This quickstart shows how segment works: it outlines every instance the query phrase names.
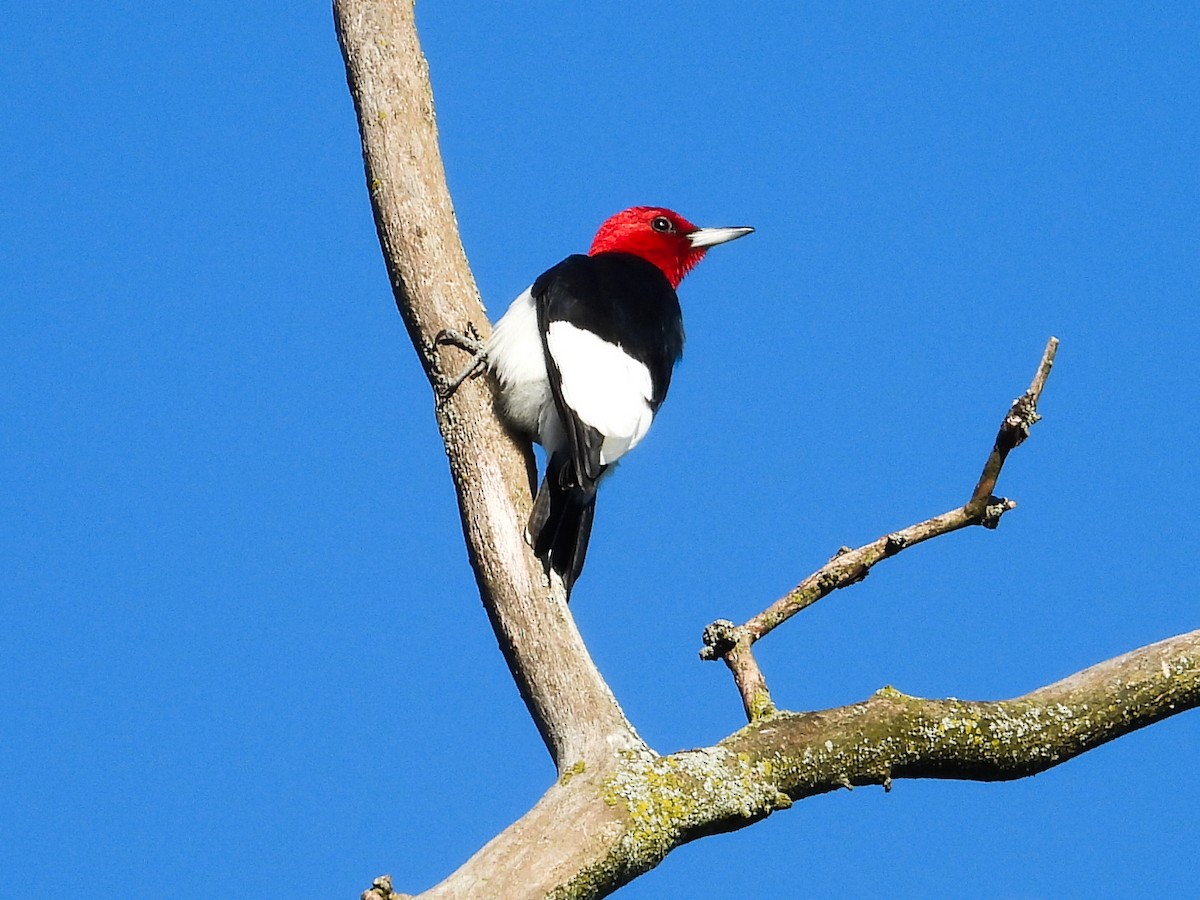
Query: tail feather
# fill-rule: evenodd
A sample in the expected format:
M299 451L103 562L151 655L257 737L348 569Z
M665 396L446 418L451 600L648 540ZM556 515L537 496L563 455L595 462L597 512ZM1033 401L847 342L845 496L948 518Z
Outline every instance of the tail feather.
M529 524L529 535L535 554L561 577L568 594L583 568L593 521L596 492L594 483L586 487L579 484L571 460L564 454L551 454L546 474L535 501Z

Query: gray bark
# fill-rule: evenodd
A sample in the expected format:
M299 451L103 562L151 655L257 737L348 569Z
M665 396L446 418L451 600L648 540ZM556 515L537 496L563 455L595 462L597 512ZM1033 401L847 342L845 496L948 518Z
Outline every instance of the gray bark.
M423 898L603 897L658 863L676 846L704 835L743 827L806 797L855 784L884 784L905 776L995 780L1023 778L1200 702L1200 630L1134 651L1011 701L918 700L886 687L860 704L821 712L779 712L769 702L751 709L752 723L712 747L659 757L638 737L587 653L558 584L551 584L523 538L531 501L532 455L499 424L488 379L466 382L450 402L433 402L456 490L471 565L497 640L560 774L538 803ZM334 15L361 131L367 184L396 302L425 372L435 390L465 359L435 342L439 330L489 327L459 239L439 152L428 70L416 36L412 3L405 0L335 0ZM386 876L363 896L397 896Z

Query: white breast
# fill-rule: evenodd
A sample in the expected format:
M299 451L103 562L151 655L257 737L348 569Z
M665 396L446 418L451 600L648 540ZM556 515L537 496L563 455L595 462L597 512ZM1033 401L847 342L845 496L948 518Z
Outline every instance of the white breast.
M532 292L528 289L515 299L496 325L487 343L488 362L500 385L504 415L514 427L551 449L558 449L547 444L545 433L550 425L549 419L557 419L547 373L546 365Z

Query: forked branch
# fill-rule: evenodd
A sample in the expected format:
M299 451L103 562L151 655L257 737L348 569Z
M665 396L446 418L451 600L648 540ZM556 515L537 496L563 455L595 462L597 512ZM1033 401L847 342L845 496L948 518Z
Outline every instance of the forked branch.
M1026 439L1032 426L1039 420L1037 407L1060 342L1050 337L1029 389L1014 401L1001 424L994 445L970 499L963 506L883 536L856 549L843 547L829 562L803 580L795 588L741 626L722 620L705 628L701 658L709 660L723 659L729 667L750 721L774 711L764 677L751 652L754 643L795 614L841 588L854 584L865 578L872 567L914 545L976 524L995 529L1002 514L1016 506L1014 501L992 495L1008 453Z
M602 897L651 868L681 843L719 831L743 827L800 798L845 786L912 776L993 780L1022 777L1200 702L1200 631L1146 647L1014 700L989 703L917 699L886 688L861 704L815 713L776 712L750 649L753 642L798 611L836 589L861 579L872 565L914 544L971 524L989 525L1014 504L991 496L1006 456L1026 436L1057 345L1052 339L1030 391L1010 411L976 489L965 506L838 556L782 599L741 627L725 622L708 629L708 649L733 667L752 723L712 747L656 756L640 741L593 665L564 604L522 538L530 503L529 456L498 424L486 379L467 383L436 412L457 491L467 546L483 600L518 686L559 768L559 777L533 808L422 897ZM426 66L417 41L411 0L335 0L334 12L362 136L369 191L396 301L431 384L446 377L434 337L442 330L487 325L462 251L441 166ZM385 876L367 892L371 898L397 897Z

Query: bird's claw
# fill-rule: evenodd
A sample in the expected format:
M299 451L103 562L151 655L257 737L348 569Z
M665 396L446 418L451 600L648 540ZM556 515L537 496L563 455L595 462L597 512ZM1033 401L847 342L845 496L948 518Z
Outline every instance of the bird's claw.
M472 354L471 360L463 370L440 386L438 392L443 402L451 398L463 382L482 373L486 367L487 359L486 345L481 339L478 331L472 323L467 324L469 335L450 329L444 329L437 334L434 340L435 345L444 345L455 346Z
M477 329L472 322L467 324L467 335L452 329L444 329L438 332L434 340L436 345L450 345L469 352L474 356L483 351L484 345Z

